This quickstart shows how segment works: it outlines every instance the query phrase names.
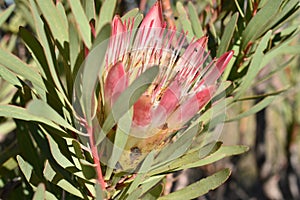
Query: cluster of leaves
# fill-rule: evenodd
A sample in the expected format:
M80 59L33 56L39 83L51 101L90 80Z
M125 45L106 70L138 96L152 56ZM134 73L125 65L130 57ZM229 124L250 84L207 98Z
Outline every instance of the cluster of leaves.
M108 0L99 2L70 0L53 2L52 0L39 1L31 0L16 0L14 4L0 14L0 25L6 28L7 36L11 38L0 47L0 84L1 90L0 119L1 135L7 137L14 134L17 139L1 144L0 169L0 176L1 197L14 199L24 198L47 199L90 199L94 198L135 199L155 199L161 196L163 181L167 173L210 164L225 157L242 153L248 149L244 146L222 146L221 142L194 145L193 141L203 137L198 131L200 124L195 122L171 144L166 146L158 155L154 150L147 156L141 165L137 174L115 173L107 166L101 166L108 186L105 191L97 184L95 166L92 153L80 139L87 135L76 129L76 113L72 104L76 78L84 61L87 51L91 52L99 44L110 36L111 30L110 24L117 5L117 0ZM213 56L219 56L231 49L235 50L235 55L224 73L223 80L231 80L226 83L226 106L232 106L241 100L262 99L250 109L232 118L223 118L224 112L210 120L210 106L200 119L205 126L201 133L208 132L220 122L231 121L253 114L269 105L280 91L251 97L242 96L251 87L256 76L275 57L282 54L298 54L299 49L290 45L290 41L299 33L298 25L285 28L284 24L294 16L299 7L299 0L265 0L263 1L236 1L231 6L206 4L207 9L196 7L190 2L186 5L178 0L176 4L177 28L188 32L191 37L200 37L207 33L210 37L209 48ZM217 187L225 181L230 174L230 169L224 169L183 189L161 197L158 199L177 199L198 197ZM15 43L21 39L31 56L15 56ZM142 15L136 8L123 16L123 20L134 16L136 28L142 19ZM85 101L87 112L91 113L91 98ZM146 72L140 78L155 76L156 71ZM216 104L213 111L223 111L224 106ZM283 67L272 69L270 76L281 70ZM121 115L114 123L124 123ZM121 144L122 138L115 137L115 143ZM89 84L90 76L85 76L84 83ZM92 87L83 87L91 90L84 93L95 92ZM97 65L101 65L103 60L100 55ZM137 88L145 83L139 82ZM114 124L109 124L106 126L112 128ZM88 75L96 74L91 70ZM126 92L122 98L126 98Z

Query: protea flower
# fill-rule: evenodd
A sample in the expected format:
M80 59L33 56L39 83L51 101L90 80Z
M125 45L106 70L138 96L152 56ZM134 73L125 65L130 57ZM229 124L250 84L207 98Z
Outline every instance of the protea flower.
M159 66L160 71L153 83L147 90L135 103L133 107L133 114L131 128L125 150L119 162L121 168L126 169L135 167L144 157L143 154L166 145L166 139L186 126L184 125L199 112L211 99L217 88L216 82L221 75L233 55L233 51L229 51L219 58L208 61L209 54L205 50L208 38L204 37L192 41L185 49L183 54L184 45L187 41L186 34L182 33L177 34L176 29L167 29L166 24L163 20L161 5L158 0L140 24L138 31L133 30L133 19L123 22L119 16L115 16L112 23L112 36L109 43L109 47L106 57L106 71L103 76L104 84L104 101L101 101L100 108L107 114L111 109L114 103L125 89L138 77L146 70L154 66Z

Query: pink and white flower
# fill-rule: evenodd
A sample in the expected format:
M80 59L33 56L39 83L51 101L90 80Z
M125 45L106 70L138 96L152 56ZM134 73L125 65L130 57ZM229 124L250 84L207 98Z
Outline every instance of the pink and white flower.
M175 29L167 29L162 14L161 4L158 0L150 10L139 26L138 30L133 29L134 20L130 19L123 22L119 16L114 17L112 24L112 36L109 43L109 47L106 56L106 71L104 75L104 97L103 106L106 113L110 111L111 107L121 94L135 79L149 68L158 65L160 71L153 83L134 105L130 137L127 143L127 149L137 148L143 152L147 152L162 145L167 137L184 127L187 122L193 117L210 101L218 86L217 81L223 72L233 55L233 51L229 51L220 57L209 62L209 54L205 51L208 38L204 37L196 40L192 40L187 47L183 46L187 43L186 33L177 33Z

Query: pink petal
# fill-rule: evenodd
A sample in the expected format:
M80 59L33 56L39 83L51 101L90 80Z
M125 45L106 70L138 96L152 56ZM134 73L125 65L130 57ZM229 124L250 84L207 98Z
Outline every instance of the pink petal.
M179 126L180 127L190 120L193 116L194 116L208 103L212 96L215 91L216 87L213 86L205 88L190 98L186 101L173 113L168 121L169 127L170 127L174 128Z
M219 77L221 76L227 65L232 57L234 53L234 51L232 50L228 52L227 52L224 54L216 61L215 66L211 66L213 67L211 71L203 78L203 82L208 85L214 84Z
M133 109L133 126L145 126L150 124L151 120L151 114L150 110L152 106L151 99L152 98L148 95L142 95L136 103L134 104Z
M161 27L159 28L163 27L163 20L162 9L161 2L159 1L157 1L151 8L143 20L142 24L141 24L140 28L142 28Z
M186 50L182 56L183 59L193 63L195 63L195 62L204 52L204 50L207 44L208 38L206 37L202 37L196 41L191 43ZM191 59L192 57L192 61Z
M186 50L180 59L178 63L179 66L187 66L181 69L178 79L183 81L192 76L199 70L199 66L203 63L206 58L205 54L204 54L206 46L208 39L207 37L202 37L196 41L191 43Z
M112 34L113 36L118 34L122 34L120 33L127 31L126 29L127 29L125 25L123 25L123 23L121 19L118 15L116 15L113 20L112 23Z
M153 119L152 124L154 126L159 126L165 123L170 114L175 110L179 103L181 95L181 88L179 82L175 81L171 83L171 84L166 90L161 98L161 99L158 106L154 111L153 109L152 116Z
M108 103L109 108L110 108L124 90L127 88L128 84L128 78L124 69L123 63L119 62L112 66L107 75L107 77L104 84L104 94L106 103Z

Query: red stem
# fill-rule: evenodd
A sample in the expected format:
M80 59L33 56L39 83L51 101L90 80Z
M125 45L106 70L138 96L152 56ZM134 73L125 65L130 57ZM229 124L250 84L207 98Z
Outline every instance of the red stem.
M100 183L102 190L105 190L105 184L106 186L102 173L102 169L101 169L99 156L97 152L97 147L96 147L93 135L93 128L88 125L86 125L87 131L88 133L91 146L92 155L93 155L94 162L96 165L96 171L99 184Z

